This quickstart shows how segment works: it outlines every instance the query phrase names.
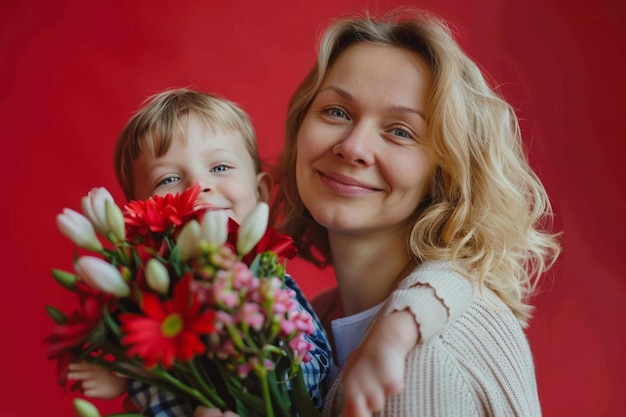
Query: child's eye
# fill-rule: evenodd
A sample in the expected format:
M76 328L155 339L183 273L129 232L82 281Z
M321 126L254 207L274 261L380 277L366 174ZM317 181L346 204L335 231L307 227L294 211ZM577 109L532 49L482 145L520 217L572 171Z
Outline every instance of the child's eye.
M179 179L178 177L174 176L170 176L163 179L159 182L159 185L169 185L174 183L178 181Z
M211 169L211 172L222 173L227 171L232 168L231 167L225 164L221 164L217 165Z

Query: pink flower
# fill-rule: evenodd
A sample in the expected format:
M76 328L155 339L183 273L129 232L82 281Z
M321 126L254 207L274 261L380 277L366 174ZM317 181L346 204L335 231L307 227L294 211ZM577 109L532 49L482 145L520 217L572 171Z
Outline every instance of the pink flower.
M233 288L237 290L245 288L249 291L253 291L257 289L259 285L259 280L255 278L250 270L247 265L241 262L237 262L233 267L232 271L234 275L233 284Z
M290 320L293 321L298 331L308 334L312 334L314 331L314 327L313 320L311 316L308 312L303 310L292 313L290 316Z
M310 343L306 341L303 334L299 334L289 342L289 345L293 351L296 362L297 364L300 360L305 363L306 363L310 360L310 356L308 352L313 349L314 346Z
M274 299L273 312L275 314L283 314L287 312L292 311L298 307L294 299L295 294L292 290L288 289L278 289L275 293Z
M240 312L239 318L240 322L244 323L252 328L257 331L261 330L263 326L265 321L265 316L261 313L261 308L258 304L254 303L244 303L239 310Z
M236 307L239 303L239 294L233 290L231 277L233 272L221 270L217 272L212 286L213 296L215 303L221 304L231 309Z

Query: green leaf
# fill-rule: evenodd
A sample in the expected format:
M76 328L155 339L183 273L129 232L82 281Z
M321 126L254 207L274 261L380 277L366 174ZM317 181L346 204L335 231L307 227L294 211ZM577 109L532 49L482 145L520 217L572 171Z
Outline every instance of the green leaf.
M237 413L241 417L261 417L265 416L265 405L262 399L256 396L241 390L229 390L229 393L232 395L236 403Z
M117 323L113 318L107 308L104 308L103 311L104 322L116 337L118 340L121 336L121 331Z
M250 264L249 269L253 274L255 277L259 277L258 271L260 263L261 258L261 254L257 254L252 263Z
M317 417L322 416L320 412L315 406L308 391L300 367L291 380L292 388L289 393L296 412L301 416L312 417Z
M273 372L268 372L267 379L275 411L277 411L277 416L287 417L291 417L292 401L287 389L287 386L284 381L278 382L276 378L276 374Z
M64 271L57 269L52 269L52 275L57 282L66 288L74 291L76 288L76 282L78 278L75 274Z
M52 306L46 306L46 309L48 314L56 324L63 324L67 322L68 318L66 314L56 308Z

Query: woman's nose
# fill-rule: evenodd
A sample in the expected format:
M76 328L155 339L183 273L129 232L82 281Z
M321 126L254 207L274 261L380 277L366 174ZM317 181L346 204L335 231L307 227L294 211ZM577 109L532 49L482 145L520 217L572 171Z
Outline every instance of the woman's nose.
M333 148L333 154L351 164L368 166L374 163L374 146L376 135L375 129L364 124L355 126L348 134L348 135L336 144Z

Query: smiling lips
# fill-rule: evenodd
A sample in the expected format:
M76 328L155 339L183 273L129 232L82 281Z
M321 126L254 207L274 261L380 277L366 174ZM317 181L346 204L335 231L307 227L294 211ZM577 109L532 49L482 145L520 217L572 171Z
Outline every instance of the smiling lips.
M215 204L208 202L202 201L199 203L199 207L204 209L208 209L209 211L228 210L230 209L228 208L221 207L214 205Z
M377 191L381 191L379 188L359 181L347 176L338 173L317 171L317 172L322 183L335 193L350 196L366 194Z

